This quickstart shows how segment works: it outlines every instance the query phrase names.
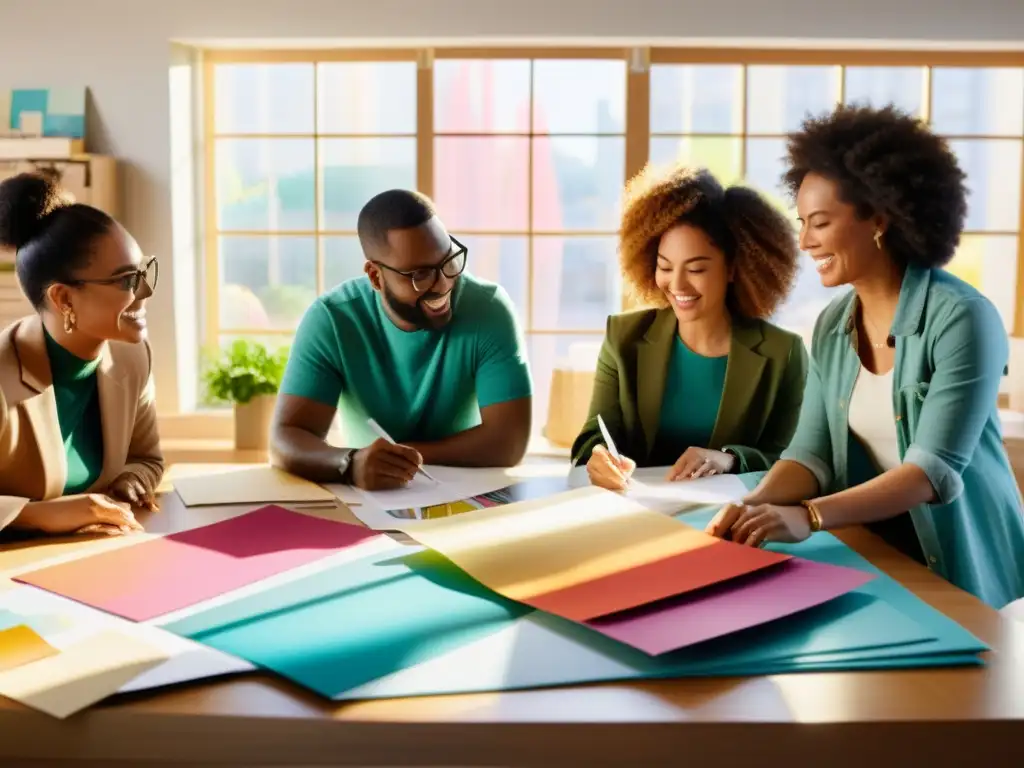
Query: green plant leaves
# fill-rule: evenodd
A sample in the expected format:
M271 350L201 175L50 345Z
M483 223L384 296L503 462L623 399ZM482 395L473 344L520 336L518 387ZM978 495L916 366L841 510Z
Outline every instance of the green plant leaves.
M272 354L260 343L240 339L235 342L207 367L203 377L210 397L214 401L244 404L261 395L272 395L277 393L284 375L289 349L283 348Z

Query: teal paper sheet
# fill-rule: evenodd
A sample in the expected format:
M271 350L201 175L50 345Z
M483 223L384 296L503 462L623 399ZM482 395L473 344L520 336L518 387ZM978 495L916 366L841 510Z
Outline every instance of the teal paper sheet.
M236 656L288 678L328 698L343 691L452 650L506 626L533 610L492 592L430 550L391 551L334 567L232 602L202 611L164 626L166 630Z

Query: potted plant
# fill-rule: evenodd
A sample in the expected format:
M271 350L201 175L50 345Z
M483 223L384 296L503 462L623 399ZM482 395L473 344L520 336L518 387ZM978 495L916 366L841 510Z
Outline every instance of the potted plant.
M270 425L278 391L284 374L288 355L286 347L271 354L263 344L243 339L235 341L206 369L204 376L208 396L213 402L233 403L234 409L235 449L240 450L267 450L269 446Z

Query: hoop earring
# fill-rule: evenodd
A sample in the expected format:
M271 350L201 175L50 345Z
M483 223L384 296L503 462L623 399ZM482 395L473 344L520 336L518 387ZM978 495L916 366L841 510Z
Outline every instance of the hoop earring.
M64 327L64 331L69 335L73 333L77 326L77 319L73 310L68 309L63 313Z
M882 249L881 239L883 234L881 230L876 229L874 235L874 241L877 249L880 250Z

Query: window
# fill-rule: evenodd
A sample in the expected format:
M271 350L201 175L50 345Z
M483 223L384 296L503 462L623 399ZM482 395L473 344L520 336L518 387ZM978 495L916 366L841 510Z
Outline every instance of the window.
M984 292L998 307L1010 332L1018 320L1018 259L1021 227L1022 147L1024 143L1024 68L812 64L742 63L743 51L738 51L736 63L685 63L685 51L665 56L682 61L653 64L650 79L650 161L664 163L677 159L706 166L725 183L745 182L765 194L784 210L792 211L792 202L780 189L786 133L798 127L806 114L823 112L839 101L880 106L891 103L930 122L932 128L949 140L967 174L970 191L969 214L960 248L949 269ZM815 318L839 290L822 288L808 259L803 263L794 291L774 319L782 325L802 332L809 341ZM806 52L793 52L792 60L808 59ZM786 55L778 52L773 58L781 61Z
M535 423L539 431L546 423L548 392L555 367L592 369L608 315L624 307L615 238L624 180L649 160L659 163L680 159L709 167L723 182L749 182L789 212L793 205L780 188L785 135L809 112L824 112L838 101L895 104L919 115L950 140L970 178L970 216L959 252L950 269L982 290L999 307L1008 328L1024 333L1021 305L1021 195L1024 146L1024 63L1019 55L816 51L773 51L653 49L650 67L629 50L479 50L437 49L432 51L206 52L207 224L204 319L209 346L245 336L273 345L289 343L297 322L314 297L362 271L363 257L354 232L357 213L369 196L390 187L418 188L435 199L448 228L469 246L469 271L501 284L511 296L526 334L536 386ZM807 334L833 292L822 288L808 259L776 322Z

